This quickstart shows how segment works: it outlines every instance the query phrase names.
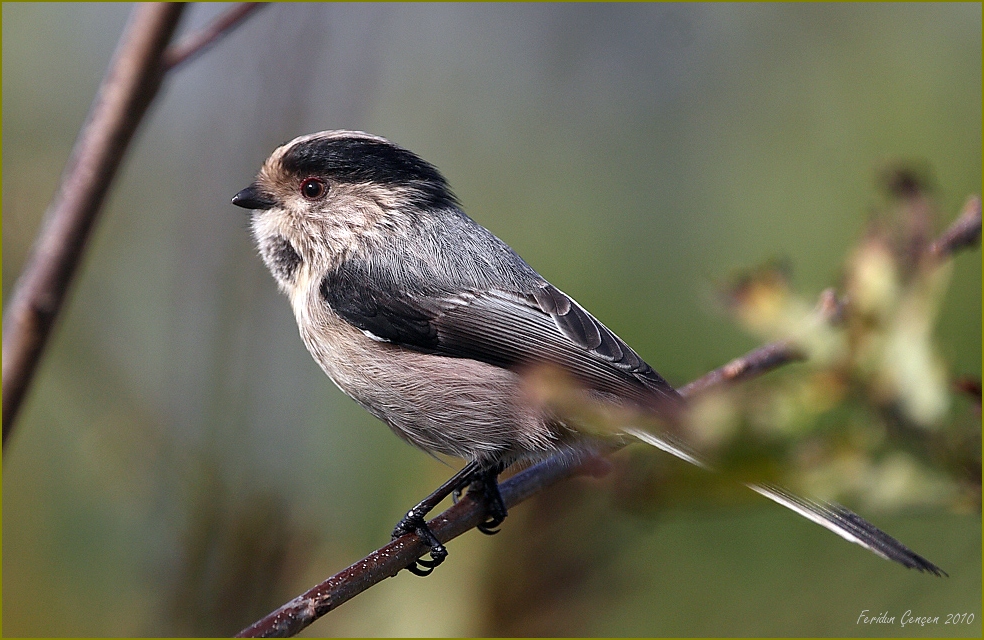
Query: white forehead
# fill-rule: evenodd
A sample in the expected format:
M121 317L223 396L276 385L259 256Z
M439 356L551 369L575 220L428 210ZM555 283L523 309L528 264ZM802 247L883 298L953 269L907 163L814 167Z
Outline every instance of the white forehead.
M354 138L370 140L390 144L392 144L384 138L366 132L350 130L328 130L299 136L276 149L273 155L281 156L289 149L295 145L310 142L316 140L349 139Z

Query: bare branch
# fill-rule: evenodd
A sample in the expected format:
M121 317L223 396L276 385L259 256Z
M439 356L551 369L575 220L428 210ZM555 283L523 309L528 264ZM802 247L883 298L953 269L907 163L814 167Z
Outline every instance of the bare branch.
M322 616L379 582L393 576L429 550L416 534L410 533L383 547L304 593L240 632L236 637L287 637L295 635ZM569 453L556 455L500 483L500 491L507 508L511 508L559 481L577 473L580 468ZM427 524L439 540L446 542L463 534L485 520L485 504L467 495Z
M205 27L185 37L181 42L171 46L164 52L164 69L168 71L201 54L246 19L260 9L264 8L269 3L259 2L244 2L227 11Z
M76 269L95 220L134 133L155 96L167 71L198 55L262 7L264 3L239 5L228 11L207 27L191 35L178 45L167 47L185 7L182 3L141 4L136 7L95 99L87 121L82 129L26 266L16 285L3 324L2 404L3 440L5 445Z
M184 4L138 4L97 95L87 123L83 127L25 269L18 281L3 323L2 402L3 439L5 443L81 256L90 231L126 149L144 113L159 89L163 75L162 55L184 9Z

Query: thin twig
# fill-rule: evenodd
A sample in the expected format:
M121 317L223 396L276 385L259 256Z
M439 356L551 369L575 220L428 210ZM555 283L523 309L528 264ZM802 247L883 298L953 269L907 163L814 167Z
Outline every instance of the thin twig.
M162 55L174 32L185 5L161 3L137 5L96 97L88 120L81 131L65 171L58 191L47 212L43 228L35 242L31 256L17 283L3 323L2 367L2 430L5 443L76 269L96 217L129 143L147 108L159 89L163 76Z
M258 10L263 8L269 3L261 2L244 2L228 10L205 27L183 38L182 41L171 46L164 52L164 68L168 71L181 64L199 55L213 45L236 26Z
M956 251L974 246L980 242L982 222L981 200L979 196L971 196L966 202L959 217L939 238L930 245L928 252L933 259L941 260L954 254Z
M761 374L793 361L805 359L803 353L786 341L779 341L762 346L747 354L733 360L683 387L678 391L683 395L689 397L696 396L713 388L735 383Z
M806 360L806 355L796 345L787 341L777 341L765 345L745 354L706 374L678 390L684 397L694 397L717 387L734 384L770 371L791 362ZM821 292L816 308L816 313L819 321L829 323L839 322L843 312L844 304L832 287Z

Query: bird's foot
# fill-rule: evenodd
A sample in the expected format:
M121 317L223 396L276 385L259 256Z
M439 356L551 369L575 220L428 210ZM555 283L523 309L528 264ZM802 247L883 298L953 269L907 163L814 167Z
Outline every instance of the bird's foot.
M415 575L423 577L428 575L448 557L448 550L437 538L424 521L424 517L411 510L395 527L392 534L394 540L408 533L416 533L421 540L430 547L430 560L420 558L415 560L405 568Z
M468 487L468 493L486 505L486 520L476 527L483 533L489 535L497 533L497 528L504 520L507 514L506 507L498 487L497 477L506 465L499 463L488 469L482 469L477 462L471 462L430 495L415 506L401 519L392 532L393 540L409 533L416 533L422 542L430 547L430 560L416 559L406 568L412 573L419 576L427 576L446 559L448 554L447 550L426 524L425 516L450 494L456 502L464 487Z
M493 535L499 532L498 526L507 518L507 509L499 490L497 477L500 470L495 469L484 472L470 483L469 494L476 493L476 497L482 500L486 506L487 518L483 523L476 526L478 530L487 535Z

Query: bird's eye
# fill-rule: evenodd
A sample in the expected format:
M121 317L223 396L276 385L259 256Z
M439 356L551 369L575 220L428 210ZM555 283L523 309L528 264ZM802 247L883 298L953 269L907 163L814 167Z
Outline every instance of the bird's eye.
M315 200L322 197L327 191L327 187L324 181L318 178L310 177L302 181L300 187L300 191L304 198L311 200Z

